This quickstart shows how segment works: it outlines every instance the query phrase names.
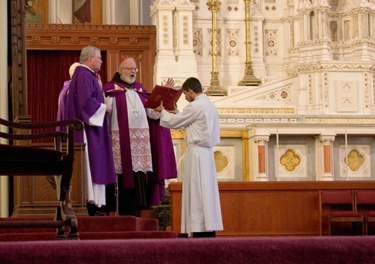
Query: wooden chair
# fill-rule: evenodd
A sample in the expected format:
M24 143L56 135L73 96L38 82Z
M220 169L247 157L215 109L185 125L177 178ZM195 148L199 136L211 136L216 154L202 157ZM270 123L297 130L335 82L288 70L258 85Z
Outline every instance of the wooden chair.
M360 212L356 212L355 203L355 197L352 190L327 190L325 191L320 191L320 204L321 226L321 236L323 233L324 225L327 224L328 231L328 235L332 235L332 224L337 223L347 223L351 224L352 229L359 224L361 225L361 231L364 236L364 217Z
M77 219L74 213L70 199L70 182L72 177L74 157L74 131L83 129L83 123L78 120L72 120L56 121L48 123L18 123L0 119L0 138L7 140L10 144L0 144L0 175L19 176L31 176L35 175L46 176L52 176L53 187L55 187L59 201L54 221L11 221L0 221L0 228L11 228L24 227L34 228L49 227L58 229L56 239L66 239L64 227L67 226L69 230L69 239L78 239L77 223ZM53 139L54 143L54 147L41 147L40 144L33 144L32 140L39 140L42 139ZM58 131L58 127L65 131Z
M365 231L365 235L369 235L369 224L371 223L375 223L375 190L357 190L356 193L356 203L357 211L363 214L364 215Z

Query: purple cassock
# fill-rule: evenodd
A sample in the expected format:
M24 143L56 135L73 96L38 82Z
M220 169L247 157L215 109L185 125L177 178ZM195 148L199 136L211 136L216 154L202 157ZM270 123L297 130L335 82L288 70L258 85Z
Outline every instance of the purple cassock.
M96 78L96 74L83 66L78 66L76 69L69 86L69 91L66 95L64 117L66 119L79 119L83 121L85 125L84 130L87 138L88 150L88 154L91 172L92 182L98 184L109 184L116 183L116 178L113 159L111 138L108 123L108 118L106 113L104 117L102 126L92 126L88 124L88 120L93 116L104 102L104 97L102 93L101 88ZM83 133L82 131L76 131L75 138L75 142L84 142Z
M70 80L68 80L64 82L63 87L60 92L59 94L58 101L57 120L57 121L64 120L65 120L64 113L65 115L65 105L66 95L68 91L70 82ZM66 129L66 127L56 127L56 131L65 131Z
M165 194L165 184L164 180L169 179L177 178L177 170L171 134L169 129L159 125L160 121L148 118L149 129L150 133L150 138L153 172L147 172L147 195L147 200L150 206L159 205ZM118 120L126 120L126 122L119 122L120 144L121 160L123 171L123 189L129 189L134 188L134 181L131 154L131 148L130 144L128 118L126 96L125 97L126 85L122 81L117 78L118 81L112 81L102 85L106 96L114 97L116 101ZM136 82L132 84L132 88L137 92L144 105L149 95L142 87L141 83ZM115 89L115 83L122 88L121 90Z

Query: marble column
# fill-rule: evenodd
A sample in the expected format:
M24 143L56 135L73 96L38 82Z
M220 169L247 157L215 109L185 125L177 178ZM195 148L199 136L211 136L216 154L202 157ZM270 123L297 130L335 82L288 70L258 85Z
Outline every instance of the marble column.
M258 175L256 175L255 180L258 181L268 181L268 178L266 170L266 143L268 142L269 138L268 136L264 137L256 137L254 140L254 141L258 146Z
M324 157L323 164L323 169L324 167L322 180L325 181L332 181L334 180L334 176L332 172L332 162L331 158L332 154L332 142L334 141L335 137L336 136L326 135L320 135L319 138L320 142L323 143L323 159Z

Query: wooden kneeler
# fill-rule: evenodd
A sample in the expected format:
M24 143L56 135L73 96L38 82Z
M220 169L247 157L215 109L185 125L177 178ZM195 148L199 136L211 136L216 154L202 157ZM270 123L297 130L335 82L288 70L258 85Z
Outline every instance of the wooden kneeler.
M0 221L0 228L37 228L48 227L57 229L56 239L66 239L64 227L69 227L69 232L68 239L79 239L77 218L75 215L70 198L70 185L73 171L74 153L74 134L75 130L83 130L83 123L79 120L71 120L57 121L46 123L19 123L0 119L0 138L8 140L9 144L0 144L0 175L19 176L35 176L33 175L47 176L49 181L56 190L59 201L59 205L56 209L55 219L53 221L41 220L35 220ZM54 149L34 145L31 141L38 139L54 139Z

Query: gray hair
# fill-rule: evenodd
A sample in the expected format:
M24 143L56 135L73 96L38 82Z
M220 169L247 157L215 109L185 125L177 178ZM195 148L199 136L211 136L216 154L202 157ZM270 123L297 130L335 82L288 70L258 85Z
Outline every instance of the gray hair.
M97 50L98 51L100 52L100 49L94 46L87 46L83 48L80 54L79 61L81 64L86 62L89 58L90 57L94 57Z

